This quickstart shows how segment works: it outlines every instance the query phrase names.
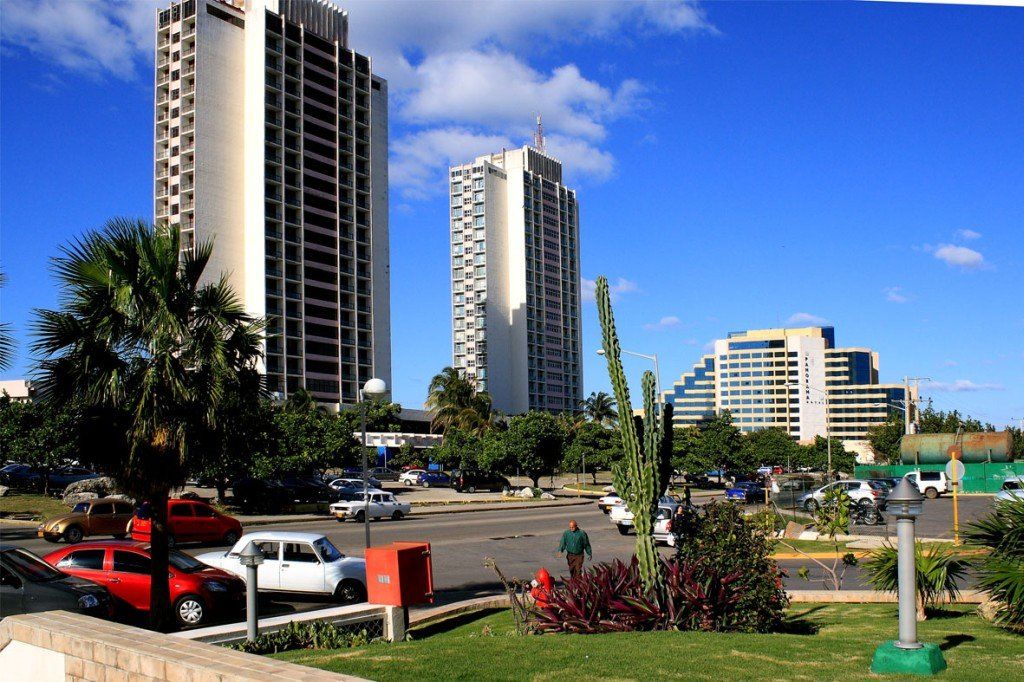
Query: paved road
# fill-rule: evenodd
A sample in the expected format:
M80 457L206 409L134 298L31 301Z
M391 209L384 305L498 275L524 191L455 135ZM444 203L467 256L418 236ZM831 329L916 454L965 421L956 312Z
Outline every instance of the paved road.
M417 518L415 514L400 521L378 521L370 524L374 546L398 540L431 542L436 588L440 603L501 591L494 573L482 565L485 557L493 557L506 576L528 579L542 565L557 575L566 572L564 559L556 556L557 541L571 518L589 533L594 550L594 559L598 561L629 557L633 550L634 536L622 536L595 505L533 509L514 509L428 516ZM266 529L306 531L324 533L343 552L358 556L363 554L363 526L352 522L340 523L333 520L267 526ZM925 502L922 537L951 537L950 524L951 504L948 498ZM820 589L824 572L807 559L780 562L788 572L786 586L791 589ZM53 545L35 537L32 529L4 529L4 541L21 545L41 555L53 550ZM288 598L267 599L263 613L280 613L321 607L322 601ZM991 507L991 497L973 497L962 500L961 515L971 518ZM851 568L843 586L853 590L867 587L861 569ZM810 571L810 581L797 577L797 569L806 565ZM186 551L195 554L210 551L211 547L185 547ZM873 534L884 534L886 526L866 530Z

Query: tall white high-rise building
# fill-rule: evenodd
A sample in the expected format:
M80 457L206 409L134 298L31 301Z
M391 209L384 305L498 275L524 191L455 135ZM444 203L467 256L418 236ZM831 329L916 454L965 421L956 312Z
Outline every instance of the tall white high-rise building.
M184 0L157 11L155 131L155 220L181 225L184 249L201 240L214 240L214 253L207 272L214 278L224 272L249 313L268 319L265 368L268 390L285 395L304 387L320 403L356 402L360 385L373 375L390 382L389 244L388 239L387 83L371 72L371 60L348 48L348 15L326 0Z
M537 409L560 412L579 409L582 394L579 250L579 214L575 191L563 185L561 163L535 148L527 146L475 158L474 162L450 168L450 234L452 263L453 364L492 396L494 407L510 415Z

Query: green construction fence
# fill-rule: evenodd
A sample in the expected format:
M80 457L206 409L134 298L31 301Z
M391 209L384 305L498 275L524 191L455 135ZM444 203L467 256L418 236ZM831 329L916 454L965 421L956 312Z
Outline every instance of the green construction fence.
M1007 477L1024 476L1024 461L997 463L969 463L964 465L965 469L961 491L967 493L993 493L998 491ZM923 464L919 465L856 465L854 477L862 479L869 478L902 477L907 473L917 470L926 471L945 471L945 464Z

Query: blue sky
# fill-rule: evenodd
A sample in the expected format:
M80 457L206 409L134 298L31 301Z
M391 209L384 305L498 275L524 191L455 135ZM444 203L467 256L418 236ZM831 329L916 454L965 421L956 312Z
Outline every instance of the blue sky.
M895 381L904 375L932 377L925 389L938 409L956 408L1001 426L1024 416L1024 279L1020 265L1024 250L1024 9L877 3L684 3L672 2L416 3L348 2L353 47L374 57L377 70L391 82L393 396L407 406L420 406L430 376L450 361L450 340L445 169L448 163L529 140L532 111L542 111L552 153L562 159L581 199L582 276L607 275L616 285L616 313L624 348L660 355L663 386L695 363L709 341L733 330L827 319L841 345L868 346L880 352L882 380ZM0 54L0 257L9 282L0 295L2 320L14 322L23 351L32 308L56 304L48 261L61 243L115 215L152 216L151 4L6 0L0 8L3 44ZM585 391L607 389L593 304L584 309ZM5 379L24 375L30 363L25 352ZM627 359L627 371L638 378L644 362Z

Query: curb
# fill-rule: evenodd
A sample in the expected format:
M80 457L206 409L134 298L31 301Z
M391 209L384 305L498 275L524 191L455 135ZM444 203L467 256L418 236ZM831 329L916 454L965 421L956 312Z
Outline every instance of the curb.
M558 501L528 502L502 508L475 508L490 503L480 502L461 502L451 503L451 508L446 507L417 509L414 513L407 518L436 515L494 511L550 508L576 506L591 504L591 500L581 500L573 499L566 501ZM264 520L254 520L237 517L243 527L258 526L333 520L332 516L328 514L322 515L301 515L290 517L276 517ZM511 502L494 504L514 504Z

